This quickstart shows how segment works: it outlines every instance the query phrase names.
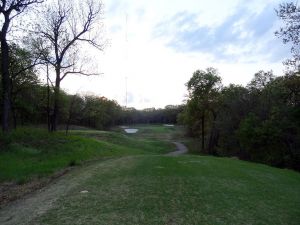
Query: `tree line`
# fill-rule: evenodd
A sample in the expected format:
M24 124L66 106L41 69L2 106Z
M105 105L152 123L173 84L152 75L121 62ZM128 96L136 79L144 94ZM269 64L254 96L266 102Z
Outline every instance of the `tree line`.
M107 129L113 125L143 123L174 123L178 122L185 125L187 129L187 134L201 140L200 150L208 154L224 156L236 156L243 159L265 163L280 167L288 167L300 170L299 132L300 124L299 93L300 85L299 26L300 10L296 3L287 3L281 4L276 12L285 25L275 33L284 43L292 43L291 53L292 57L284 62L288 69L286 75L275 77L272 71L259 71L246 87L232 84L224 87L217 70L213 68L195 71L192 77L186 84L189 93L187 103L179 106L167 106L163 109L152 108L141 110L121 107L117 102L103 97L88 95L71 95L60 89L61 83L65 77L74 74L79 74L87 76L97 75L97 72L90 70L84 60L85 55L79 50L89 44L101 51L105 46L105 41L97 39L101 35L94 30L101 30L102 12L103 6L101 1L88 0L80 1L61 0L57 1L31 0L0 0L0 13L2 17L0 35L1 49L0 60L1 82L0 80L2 130L6 132L20 125L35 124L47 124L49 131L56 131L60 123L67 131L71 125L87 126L98 129ZM13 29L13 21L21 21L22 16L31 11L35 16L31 24L21 22L18 29ZM13 36L21 31L27 30L22 36L22 41L14 40ZM45 78L46 82L39 80L41 76Z
M11 122L11 117L15 117L16 103L14 98L16 87L13 87L13 82L19 79L24 80L24 73L29 73L35 70L47 70L44 74L47 80L48 88L55 95L51 102L49 101L50 91L48 89L48 104L52 103L51 108L49 122L51 131L57 130L57 126L61 115L62 102L60 102L61 83L65 77L71 74L78 74L87 76L99 74L89 68L89 64L85 63L86 57L81 50L89 45L103 51L106 42L101 39L103 6L102 2L98 0L86 0L82 1L62 0L49 1L43 0L0 0L0 11L2 25L0 29L1 57L1 88L2 108L1 112L2 120L2 128L3 132L9 132L12 127ZM17 46L16 50L28 50L23 53L30 57L27 61L26 56L22 56L22 62L17 61L18 67L14 67L15 59L23 54L14 52L14 46ZM50 79L52 74L54 74L54 79Z
M275 77L272 71L260 71L256 73L250 83L245 87L238 85L231 84L227 86L223 86L217 70L213 68L208 68L205 70L197 70L186 84L189 94L186 106L184 110L178 117L180 122L187 127L188 135L201 139L200 151L213 155L226 156L233 156L252 161L260 162L279 167L286 167L300 170L300 62L300 9L296 2L281 3L275 12L284 25L274 34L281 39L285 45L287 43L291 44L291 58L284 61L287 69L285 75Z
M17 128L17 126L46 124L50 132L52 129L54 102L59 97L60 107L60 116L57 122L60 126L56 128L69 130L70 125L75 125L89 127L97 129L108 129L113 126L118 125L124 125L140 123L176 123L177 118L177 114L183 110L183 106L175 106L171 105L167 106L163 109L147 108L149 109L140 110L120 106L116 101L105 98L107 97L92 95L82 95L78 94L72 95L62 90L59 91L59 96L57 97L55 91L50 82L42 82L35 67L27 68L34 63L35 57L27 50L13 43L10 47L10 64L9 68L11 76L10 81L10 93L11 117L9 117L9 121L13 128ZM0 103L3 104L3 99L1 96ZM2 85L0 85L0 91L2 91Z
M296 73L275 77L272 72L258 71L250 83L245 87L238 85L231 84L227 86L223 86L219 75L216 69L212 68L207 69L195 71L192 77L186 84L189 93L189 97L184 111L178 117L180 122L186 125L188 131L188 135L201 139L201 145L198 150L211 155L224 156L236 156L242 159L265 163L279 167L288 167L300 170L300 137L299 133L300 129L300 76Z

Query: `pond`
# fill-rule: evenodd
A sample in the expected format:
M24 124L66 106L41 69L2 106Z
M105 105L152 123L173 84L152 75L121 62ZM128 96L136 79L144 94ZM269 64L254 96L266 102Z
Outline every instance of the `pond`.
M130 134L138 132L138 129L128 128L126 129L124 129L126 133L130 133Z

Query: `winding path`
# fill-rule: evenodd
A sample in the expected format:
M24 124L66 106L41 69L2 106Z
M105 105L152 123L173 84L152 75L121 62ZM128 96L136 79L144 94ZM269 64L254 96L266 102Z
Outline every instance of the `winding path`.
M88 166L83 169L78 168L58 179L52 184L41 189L29 195L10 204L5 207L0 209L0 225L16 225L14 224L22 225L35 224L33 221L38 217L44 214L56 204L56 201L69 192L74 188L81 185L83 183L88 179L98 173L99 169L103 170L103 163L96 163ZM179 142L173 142L176 146L177 150L169 153L165 155L172 156L178 156L189 152L186 146ZM104 161L108 162L116 160L121 160L119 159L109 159Z
M177 150L169 153L165 155L172 156L176 156L184 154L188 152L188 150L186 146L179 142L173 142L176 146Z

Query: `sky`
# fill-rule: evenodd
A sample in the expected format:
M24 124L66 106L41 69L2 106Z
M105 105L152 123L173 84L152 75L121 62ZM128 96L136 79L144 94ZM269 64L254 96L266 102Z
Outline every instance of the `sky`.
M104 6L103 22L104 26L103 32L105 40L109 43L102 53L93 51L93 58L101 75L96 77L72 76L66 77L61 86L70 93L93 94L116 100L120 105L140 109L153 107L162 108L168 105L175 105L182 104L187 94L185 83L190 79L194 71L211 67L217 68L222 79L223 85L234 84L246 85L259 70L273 70L275 75L282 75L284 70L282 61L290 56L290 48L273 34L282 25L276 15L275 10L282 1L276 0L185 0L103 0Z

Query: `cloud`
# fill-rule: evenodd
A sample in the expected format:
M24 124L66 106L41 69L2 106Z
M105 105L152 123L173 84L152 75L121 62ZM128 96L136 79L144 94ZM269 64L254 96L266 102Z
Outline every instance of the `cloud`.
M127 104L131 104L135 102L135 97L134 93L131 92L127 92L127 96L125 97L128 98L124 100L127 100Z
M110 32L113 33L117 33L122 31L122 26L118 24L116 25L112 25L110 28Z
M126 1L122 0L115 0L110 2L109 1L107 13L111 16L116 16L121 12L122 12L128 7L128 3Z
M250 62L259 58L259 57L270 62L277 62L286 56L288 51L279 43L282 42L274 36L274 27L278 20L273 6L269 4L259 11L250 11L247 7L241 6L239 7L221 23L213 26L203 25L198 25L202 15L185 11L177 13L170 18L156 25L153 32L154 38L163 40L168 47L184 53L191 52L211 53L217 61L239 61Z
M136 13L137 19L138 21L142 20L146 12L144 8L139 8L135 10L135 15Z

